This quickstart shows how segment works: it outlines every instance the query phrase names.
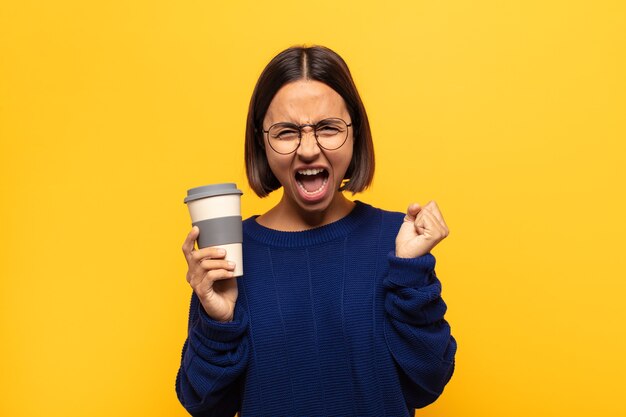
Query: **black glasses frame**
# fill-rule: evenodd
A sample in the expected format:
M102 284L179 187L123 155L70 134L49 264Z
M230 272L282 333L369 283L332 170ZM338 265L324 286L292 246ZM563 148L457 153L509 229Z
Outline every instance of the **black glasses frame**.
M308 127L312 128L317 145L322 149L329 150L335 150L341 148L346 142L348 135L348 131L346 128L346 134L344 140L339 146L332 148L325 147L321 145L318 138L317 129L324 124L330 121L342 121L346 126L348 128L352 127L352 123L348 123L344 120L340 118L328 118L319 121L315 124L305 124L299 125L292 123L284 122L280 122L273 124L266 130L262 130L262 132L267 134L269 144L273 151L282 155L288 155L297 151L300 145L302 140L303 128ZM286 153L277 151L272 145L269 137L269 133L272 128L277 125L281 125L294 128L298 130L298 143L294 150Z

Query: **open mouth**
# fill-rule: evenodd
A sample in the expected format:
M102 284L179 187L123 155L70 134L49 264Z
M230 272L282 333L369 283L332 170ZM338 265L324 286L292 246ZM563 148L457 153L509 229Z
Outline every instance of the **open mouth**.
M329 174L325 169L319 168L314 169L306 169L297 171L295 176L298 187L303 191L305 195L314 196L323 192L328 181Z

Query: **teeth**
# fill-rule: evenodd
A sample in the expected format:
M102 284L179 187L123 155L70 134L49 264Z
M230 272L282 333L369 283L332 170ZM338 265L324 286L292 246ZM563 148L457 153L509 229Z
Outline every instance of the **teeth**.
M308 169L304 170L299 170L298 173L302 175L315 175L320 173L324 171L324 169Z
M297 182L298 186L307 194L310 195L314 195L318 193L323 190L328 181L328 178L325 178L323 181L322 185L316 190L314 191L307 191L304 187L300 182Z

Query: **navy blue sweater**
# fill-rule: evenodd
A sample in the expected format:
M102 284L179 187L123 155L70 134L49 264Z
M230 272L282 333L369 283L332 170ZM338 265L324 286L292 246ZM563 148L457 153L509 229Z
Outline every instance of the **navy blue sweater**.
M253 217L243 221L244 275L238 279L239 293L233 322L221 323L210 319L194 293L191 301L188 332L176 381L176 389L180 402L193 416L232 416L239 410L241 416L409 416L418 408L433 402L442 392L453 373L456 343L444 318L446 306L441 297L441 285L434 272L435 260L431 253L411 260L394 257L395 239L405 214L380 210L359 201L348 216L332 224L301 232L281 232L260 226Z

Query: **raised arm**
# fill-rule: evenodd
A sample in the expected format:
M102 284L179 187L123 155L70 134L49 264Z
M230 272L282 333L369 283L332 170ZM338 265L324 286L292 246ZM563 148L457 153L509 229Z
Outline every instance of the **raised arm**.
M389 276L384 280L385 296L385 306L387 317L385 324L385 336L389 349L402 372L404 393L408 404L416 409L436 401L454 372L454 359L456 351L456 342L444 317L447 308L441 296L441 284L435 274L435 258L429 251L448 235L448 228L436 203L431 201L424 208L415 203L410 205L396 238L396 251L389 254Z

